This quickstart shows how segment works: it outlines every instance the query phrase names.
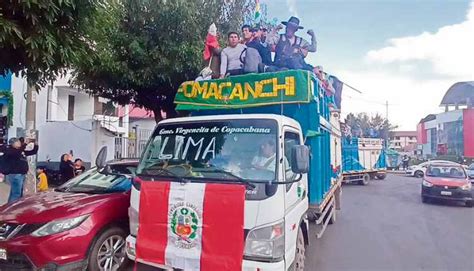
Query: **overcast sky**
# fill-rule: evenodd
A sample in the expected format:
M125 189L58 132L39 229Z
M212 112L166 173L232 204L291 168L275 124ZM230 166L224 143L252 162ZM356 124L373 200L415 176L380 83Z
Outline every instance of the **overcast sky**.
M391 122L399 126L399 130L415 130L419 120L429 114L443 111L439 105L444 94L449 87L459 81L474 81L474 1L470 0L363 0L328 0L322 1L306 0L259 0L268 5L268 15L285 21L292 15L298 16L305 29L298 32L300 36L310 39L305 30L314 28L318 41L318 52L309 55L308 62L317 65L322 65L326 71L337 76L343 81L361 90L364 94L359 94L345 87L343 93L343 115L352 112L367 112L371 114L379 113L385 116L385 101L389 101L388 115Z

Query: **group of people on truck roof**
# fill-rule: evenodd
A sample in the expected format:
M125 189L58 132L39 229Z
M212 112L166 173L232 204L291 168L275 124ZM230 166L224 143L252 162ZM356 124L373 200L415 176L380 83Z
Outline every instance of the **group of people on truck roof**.
M305 62L305 58L309 52L316 52L316 38L313 30L307 32L311 37L311 43L300 37L294 34L300 29L303 29L298 18L292 17L287 21L283 23L268 33L266 28L254 27L245 24L242 28L242 40L237 32L230 32L228 35L228 46L222 50L221 55L220 72L219 77L223 78L230 75L234 75L257 72L271 72L292 69L300 69L312 71L315 68ZM283 28L283 25L287 27L284 34L278 34L278 31ZM275 52L275 59L272 60L271 52Z
M204 53L204 58L209 61L209 66L201 72L201 79L221 78L248 73L265 72L272 72L293 69L298 69L314 71L314 67L307 63L305 59L309 52L316 52L317 46L315 34L313 30L308 30L307 33L312 38L310 42L301 37L296 35L297 31L304 28L300 24L300 20L296 17L292 17L287 21L285 21L271 31L267 31L266 27L253 27L246 24L241 27L242 37L238 33L233 31L228 33L227 47L220 51L217 41L215 25L211 25L206 43L207 46ZM285 33L281 34L277 33L285 26L286 28ZM217 60L220 56L220 64L216 65ZM275 57L273 60L271 52L275 52Z
M341 83L338 79L325 73L320 65L315 67L307 63L305 59L310 52L316 52L317 48L317 43L314 31L310 29L306 32L310 37L310 42L295 34L304 27L300 25L300 20L294 16L285 21L270 31L263 27L253 27L247 24L243 25L241 29L241 35L234 31L228 33L227 38L227 46L221 51L217 38L217 29L213 23L209 29L204 54L204 59L208 62L208 66L202 70L200 75L196 81L211 79L223 78L231 76L249 73L255 73L272 72L288 70L307 70L313 72L320 81L320 85L326 92L327 96L331 99L330 104L336 108L340 108L340 98L338 104L334 99L336 85ZM277 33L285 26L285 33L281 34ZM274 59L272 59L272 52L274 52Z

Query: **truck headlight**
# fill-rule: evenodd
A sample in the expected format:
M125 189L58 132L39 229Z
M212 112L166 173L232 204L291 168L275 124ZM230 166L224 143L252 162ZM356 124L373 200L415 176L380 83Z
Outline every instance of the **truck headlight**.
M464 184L466 185L461 186L461 189L464 190L471 190L472 186L472 185L469 181L469 183Z
M279 223L272 225L264 227L251 230L248 234L245 245L245 249L244 254L247 258L269 260L275 260L282 259L284 255L285 251L284 228L284 222L279 222Z
M37 237L41 237L50 235L66 231L74 228L77 227L85 221L89 216L90 215L82 215L82 216L61 220L51 221L32 233L31 234L32 236Z
M425 180L423 180L422 185L426 187L433 187L433 184Z

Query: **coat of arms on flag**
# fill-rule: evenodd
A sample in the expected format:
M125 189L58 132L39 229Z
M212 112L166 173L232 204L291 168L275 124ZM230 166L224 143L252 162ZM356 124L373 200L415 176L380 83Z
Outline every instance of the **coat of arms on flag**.
M142 181L140 192L139 225L136 247L136 254L137 260L185 270L241 270L244 250L244 218L245 186L238 184L192 183L183 184L176 182L154 181ZM232 244L228 244L228 240L232 240Z

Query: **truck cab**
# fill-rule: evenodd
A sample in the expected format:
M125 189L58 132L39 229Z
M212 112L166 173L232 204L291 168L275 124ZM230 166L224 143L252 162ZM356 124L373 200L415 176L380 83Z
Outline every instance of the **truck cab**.
M305 246L309 244L309 229L308 214L325 227L329 218L335 217L334 191L338 189L338 180L333 181L331 171L331 131L330 114L317 80L305 71L290 71L281 73L237 76L233 79L215 80L184 83L178 92L176 99L179 109L194 110L191 116L160 121L155 129L141 158L131 192L130 221L130 235L127 239L127 255L133 260L161 268L172 270L175 266L144 261L135 255L140 216L140 188L144 182L167 180L187 180L183 185L194 182L223 183L230 184L235 183L245 185L244 219L243 232L245 242L241 270L304 270ZM211 84L217 81L217 91L213 97L206 94ZM224 96L225 89L219 89L223 85L227 86L229 92ZM240 90L235 86L240 83L244 86ZM247 94L241 91L252 88ZM267 98L261 104L259 98ZM232 105L232 96L237 100ZM317 206L311 213L311 206ZM309 195L313 190L313 200ZM251 83L256 82L253 89Z

